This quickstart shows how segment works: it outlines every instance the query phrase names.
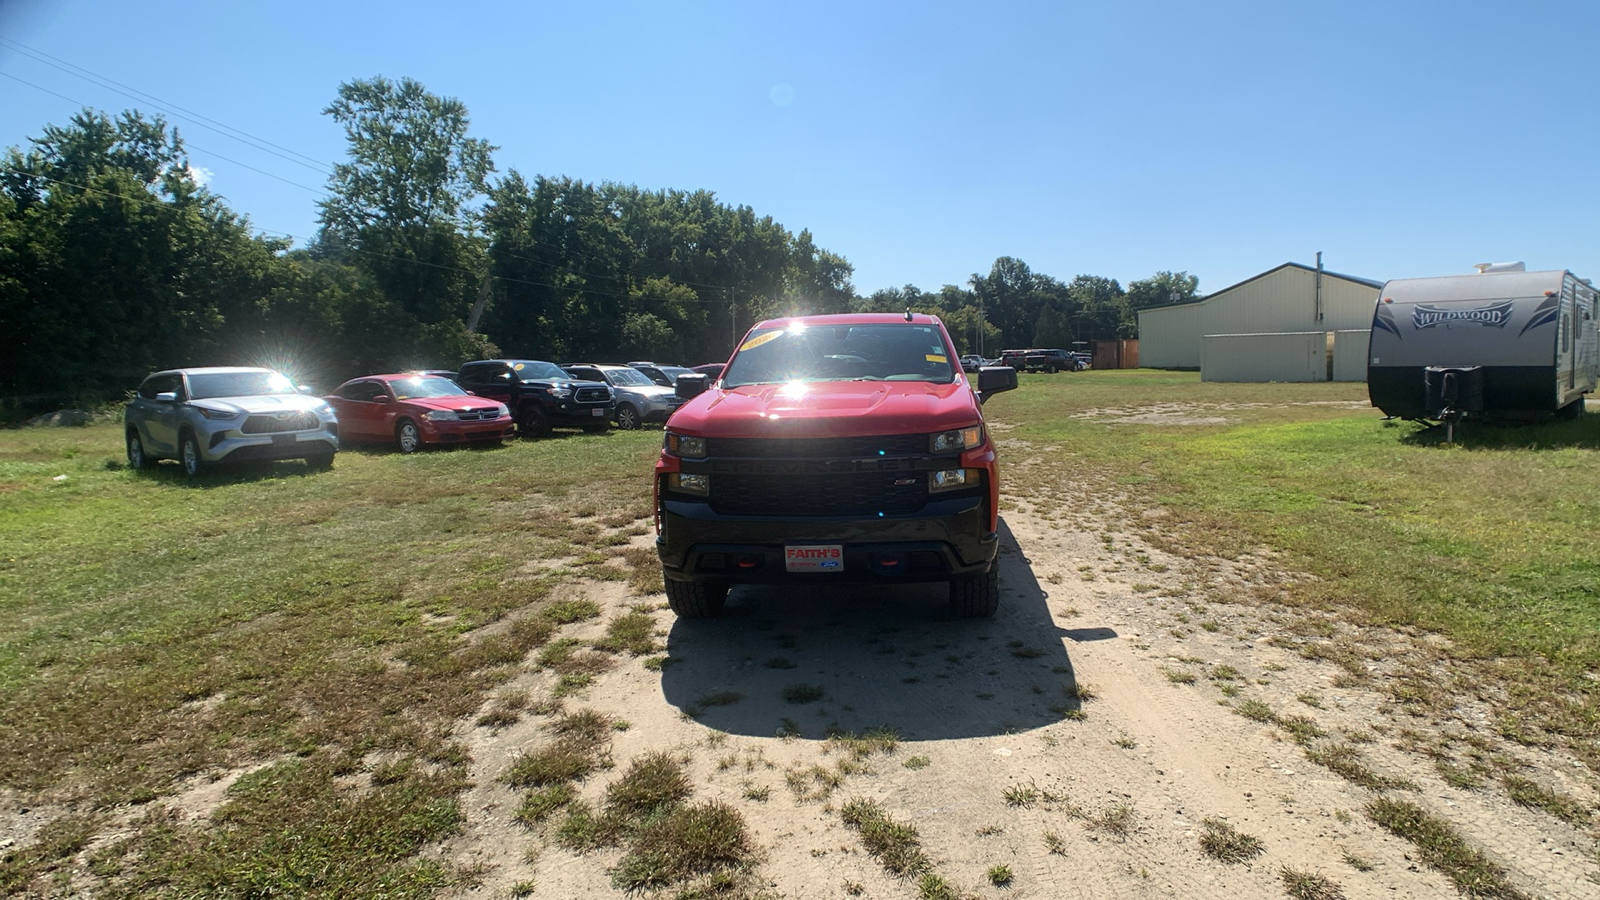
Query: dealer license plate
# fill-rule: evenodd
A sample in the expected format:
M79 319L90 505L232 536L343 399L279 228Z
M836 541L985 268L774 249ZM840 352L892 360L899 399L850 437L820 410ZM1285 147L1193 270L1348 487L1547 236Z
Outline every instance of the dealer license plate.
M606 412L603 408L596 408L591 411L591 415L596 417L600 416L604 416Z
M840 572L843 568L842 545L794 545L785 547L786 572Z

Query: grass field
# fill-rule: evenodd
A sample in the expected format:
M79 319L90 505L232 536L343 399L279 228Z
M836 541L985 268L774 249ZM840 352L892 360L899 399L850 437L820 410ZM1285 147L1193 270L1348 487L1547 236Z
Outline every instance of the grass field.
M148 475L125 470L117 425L0 431L0 788L70 812L0 859L0 894L48 873L79 851L115 809L154 809L130 835L98 851L91 865L119 894L246 892L424 895L468 875L417 857L417 850L457 828L466 760L449 731L563 623L595 612L569 600L578 579L627 580L647 594L660 585L653 554L627 545L650 528L649 468L660 432L571 435L491 449L414 454L347 450L327 474L293 463L213 474L190 484L169 464ZM1273 549L1280 564L1318 577L1273 588L1279 602L1345 608L1362 621L1428 630L1451 638L1449 655L1501 698L1500 731L1523 742L1562 744L1595 759L1600 732L1600 418L1518 429L1459 427L1455 446L1409 423L1384 423L1365 403L1364 385L1216 385L1190 374L1135 371L1023 376L1021 389L995 398L988 411L1008 447L1006 493L1050 505L1059 519L1115 495L1166 513L1130 525L1192 558ZM217 833L190 831L152 805L196 773L276 760L235 785ZM356 795L340 787L355 772L373 787Z

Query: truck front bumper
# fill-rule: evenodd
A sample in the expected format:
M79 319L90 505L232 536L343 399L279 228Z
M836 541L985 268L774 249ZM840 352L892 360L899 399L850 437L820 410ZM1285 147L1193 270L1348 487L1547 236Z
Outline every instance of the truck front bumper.
M986 572L994 565L998 549L997 535L988 529L989 517L984 496L967 496L931 501L915 514L843 518L724 516L711 511L709 503L662 499L657 547L665 577L672 580L735 583L803 582L818 585L848 581L944 581L958 575ZM835 546L843 548L843 564L839 570L823 573L786 571L786 546Z

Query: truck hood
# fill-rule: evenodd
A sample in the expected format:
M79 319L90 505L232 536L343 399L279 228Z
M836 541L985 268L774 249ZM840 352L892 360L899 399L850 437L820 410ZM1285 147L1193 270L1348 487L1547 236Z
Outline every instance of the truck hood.
M671 430L706 437L837 437L941 431L969 426L982 420L975 394L965 381L949 383L859 381L748 385L725 390L713 387L684 405L671 417Z

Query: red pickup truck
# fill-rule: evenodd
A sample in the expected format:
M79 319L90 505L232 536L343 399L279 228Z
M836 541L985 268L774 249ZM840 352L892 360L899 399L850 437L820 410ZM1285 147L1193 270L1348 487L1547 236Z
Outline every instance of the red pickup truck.
M669 605L681 617L711 616L721 609L731 584L799 582L822 588L843 581L950 582L950 606L957 616L992 616L998 604L996 455L979 406L990 395L1017 387L1016 371L1008 367L982 367L974 386L963 372L948 334L937 317L907 313L815 316L764 321L751 328L714 385L701 376L680 376L676 388L688 401L671 416L655 471L657 542Z

